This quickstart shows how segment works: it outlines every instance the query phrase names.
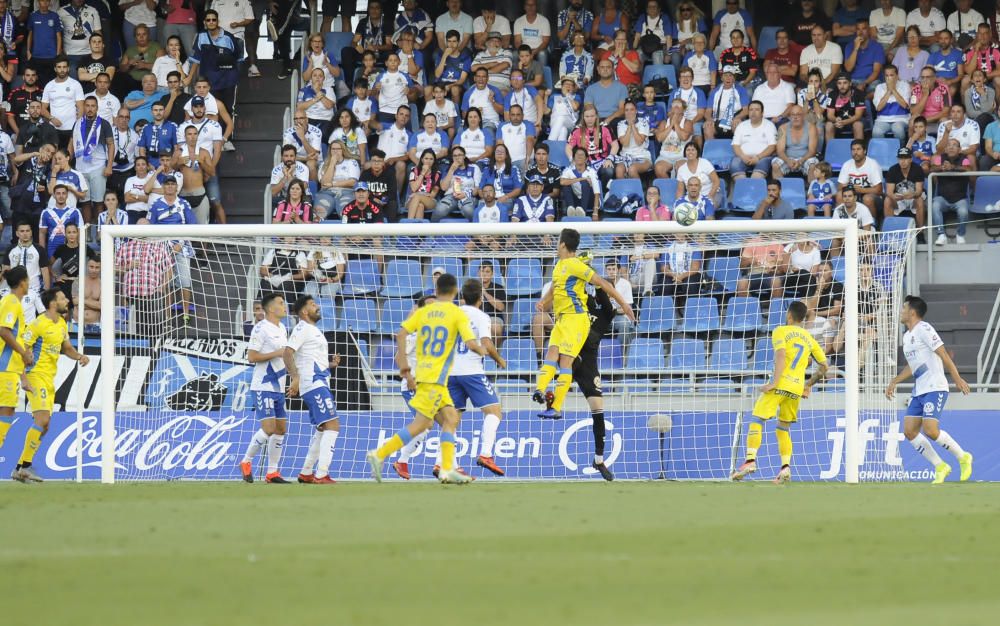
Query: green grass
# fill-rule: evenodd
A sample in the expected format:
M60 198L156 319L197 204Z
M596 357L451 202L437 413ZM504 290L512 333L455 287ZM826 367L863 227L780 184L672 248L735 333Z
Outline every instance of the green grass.
M161 484L0 486L0 622L13 625L299 625L545 625L732 624L741 626L974 625L1000 623L1000 485L819 485L624 483L479 484L451 489L434 484L342 484L331 487L172 483Z

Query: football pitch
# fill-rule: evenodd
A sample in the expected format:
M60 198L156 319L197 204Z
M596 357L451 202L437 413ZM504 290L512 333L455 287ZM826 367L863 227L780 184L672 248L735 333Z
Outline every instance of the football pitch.
M931 485L725 484L648 482L511 484L479 482L463 488L426 483L347 483L328 487L222 483L0 485L0 622L13 625L296 625L300 624L361 625L683 625L990 625L1000 622L1000 484Z

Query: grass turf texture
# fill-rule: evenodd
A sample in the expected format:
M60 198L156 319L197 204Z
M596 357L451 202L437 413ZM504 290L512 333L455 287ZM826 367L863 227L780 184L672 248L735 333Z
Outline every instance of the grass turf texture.
M252 624L492 625L641 624L838 625L995 624L1000 610L996 579L1000 553L1000 485L794 485L657 483L478 484L463 488L425 484L342 484L330 487L192 483L1 486L0 619L5 624L199 625Z

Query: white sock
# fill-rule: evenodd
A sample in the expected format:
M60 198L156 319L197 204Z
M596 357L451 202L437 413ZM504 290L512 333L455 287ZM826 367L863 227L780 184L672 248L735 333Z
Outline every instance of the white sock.
M302 474L313 474L314 467L320 454L320 444L322 433L321 431L315 431L312 436L305 461L303 465Z
M259 429L254 435L243 459L244 462L252 462L266 444L269 436L261 429Z
M407 464L415 452L418 446L424 442L428 435L429 430L428 430L412 438L410 442L404 445L399 454L398 462Z
M929 439L921 433L918 433L916 437L909 442L914 448L920 454L935 467L943 462L934 449Z
M940 430L936 442L946 450L953 454L959 461L965 454L964 450L947 432Z
M492 414L485 414L484 417L481 438L480 456L492 457L496 434L501 421L500 417Z
M596 464L600 464L604 462L604 458L603 455L596 455L595 453L594 457L594 461Z
M316 478L321 478L328 475L336 442L339 432L331 430L322 431L322 433L319 456L319 460L316 473Z
M278 471L279 463L281 455L284 437L286 436L277 434L272 434L268 440L268 464L267 473L273 473Z

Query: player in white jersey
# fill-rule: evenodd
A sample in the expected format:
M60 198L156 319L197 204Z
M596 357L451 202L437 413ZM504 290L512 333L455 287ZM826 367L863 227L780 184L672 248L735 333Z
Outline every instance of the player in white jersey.
M340 425L329 383L330 372L339 362L339 354L330 358L326 336L315 324L322 318L320 308L311 296L306 295L298 298L293 306L293 312L300 319L292 331L285 349L285 360L289 365L289 396L301 395L308 409L310 422L316 430L313 434L302 470L298 477L298 483L315 484L335 484L334 480L329 477L329 470L336 441L339 435Z
M949 385L945 375L945 369L957 388L964 394L969 394L969 385L963 380L934 328L923 320L927 310L926 302L917 296L906 296L900 318L907 329L903 341L904 354L908 364L890 383L884 393L892 400L897 385L912 375L914 379L913 391L904 415L904 434L914 448L935 467L934 485L943 483L951 471L950 465L942 461L934 449L930 440L935 441L955 456L960 465L960 481L966 481L971 476L973 456L967 452L947 433L939 428L939 423L948 394Z
M287 429L287 415L285 409L285 382L290 360L286 358L287 332L282 321L287 316L287 307L283 297L278 294L266 294L261 301L266 317L254 326L248 344L248 361L254 365L250 388L255 414L261 426L254 436L240 465L243 480L249 483L253 482L253 461L263 447L267 446L268 465L265 479L267 483L285 484L289 482L282 477L278 470L282 446Z

